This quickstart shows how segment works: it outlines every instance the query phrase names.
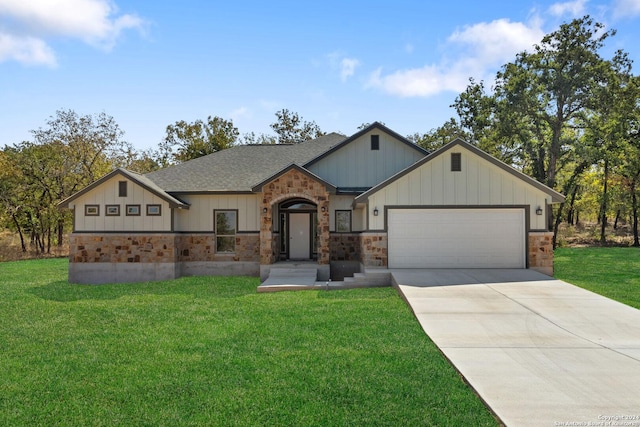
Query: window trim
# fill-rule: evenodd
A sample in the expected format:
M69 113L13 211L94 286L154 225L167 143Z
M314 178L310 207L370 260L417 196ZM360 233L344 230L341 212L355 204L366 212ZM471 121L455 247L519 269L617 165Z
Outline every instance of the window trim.
M139 204L127 204L126 207L126 216L140 216L141 214L140 209L141 211L141 205Z
M85 204L84 206L84 210L85 216L99 216L100 214L100 205L96 204ZM95 209L95 212L93 212L93 209Z
M335 210L335 232L338 233L351 233L353 229L352 224L352 211L350 210ZM347 231L343 231L339 230L338 221L338 217L340 213L348 213L348 229Z
M146 216L161 216L162 214L162 208L161 204L147 204L146 207ZM157 208L157 213L152 213L150 209Z
M461 172L462 170L462 157L460 152L456 152L458 153L451 153L451 171L454 172Z
M238 209L214 209L214 218L213 216L214 224L214 231L216 240L215 251L216 253L225 254L232 254L236 253L236 238L238 234ZM217 213L225 213L227 212L233 212L235 219L234 230L234 234L226 234L222 235L218 233L217 220ZM233 251L220 251L218 245L218 238L233 238Z
M105 216L120 216L120 205L118 204L107 204L109 205L105 205ZM114 210L111 213L110 210Z
M118 193L119 197L127 197L128 191L128 181L118 181Z

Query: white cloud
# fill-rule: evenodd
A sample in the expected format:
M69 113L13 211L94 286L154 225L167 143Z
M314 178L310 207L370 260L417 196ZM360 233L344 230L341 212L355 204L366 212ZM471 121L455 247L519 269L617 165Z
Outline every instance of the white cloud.
M567 16L574 17L579 17L585 15L586 8L586 4L588 0L574 0L576 1L565 2L552 4L548 9L550 14L557 17Z
M541 40L544 35L539 20L534 20L527 24L501 19L487 23L483 22L456 30L447 40L447 51L456 55L453 59L441 58L439 63L426 65L421 68L399 70L384 76L380 68L370 75L368 87L377 87L390 94L403 97L422 96L431 96L444 91L460 92L467 86L469 78L486 79L488 73L503 64L513 59L516 53L530 48Z
M10 34L6 34L0 33L0 62L12 60L28 65L43 65L53 67L57 65L55 55L51 49L42 40L31 37L17 37Z
M246 107L243 106L238 108L234 110L230 113L230 117L233 122L236 122L240 120L245 117L250 117L251 115L250 110Z
M618 18L629 17L640 15L640 0L616 0L613 7L614 13L614 17Z
M461 91L466 87L468 76L454 72L453 70L445 70L436 66L429 65L422 68L397 71L394 73L382 77L382 69L376 70L370 77L368 86L378 87L390 94L402 97L409 97L420 96L424 97L431 96L443 91Z
M341 71L340 73L342 82L346 81L349 77L354 76L355 68L360 65L360 61L356 59L352 58L343 58L340 63Z
M9 34L5 32L5 38L15 41L9 45L13 53L5 54L2 58L9 58L25 63L29 63L29 58L42 57L39 63L51 63L44 60L47 56L52 57L53 53L46 40L51 37L69 37L77 39L94 46L109 50L113 47L117 39L124 30L134 29L143 32L145 25L145 21L134 15L128 14L118 15L118 10L114 3L109 0L0 0L0 17L8 17L10 22L14 23ZM35 53L26 56L18 54L23 51L29 47Z
M344 82L350 77L355 74L355 69L362 64L358 59L354 58L350 58L340 51L336 51L325 56L328 60L331 70L338 70L341 80Z

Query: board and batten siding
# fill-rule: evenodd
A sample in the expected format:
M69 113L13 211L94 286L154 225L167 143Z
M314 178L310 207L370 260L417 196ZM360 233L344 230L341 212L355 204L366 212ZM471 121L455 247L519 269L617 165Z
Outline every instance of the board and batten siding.
M369 196L369 229L374 230L383 230L385 226L384 206L499 206L530 205L530 230L546 230L546 216L545 201L551 203L551 196L462 147L456 146L432 159ZM451 171L451 153L461 153L462 170L457 172ZM539 206L544 210L543 215L536 215L536 210ZM376 206L381 214L374 216L373 211Z
M74 220L74 231L81 232L105 231L110 232L128 231L137 232L150 232L171 231L171 210L169 204L164 200L151 192L122 176L117 175L73 201L69 207L75 211ZM161 216L146 216L146 208L148 204L161 205ZM99 216L85 216L85 205L99 205ZM120 205L120 216L106 216L106 205ZM140 216L126 216L126 205L140 205ZM119 197L119 181L127 181L127 197Z
M338 187L372 187L387 179L396 173L402 170L424 157L424 154L391 136L381 131L372 131L363 135L308 167L310 171L330 183ZM379 135L379 150L371 150L371 135Z
M335 232L335 210L347 210L352 211L351 216L352 224L352 231L361 231L365 229L362 213L363 209L353 210L353 203L355 196L349 195L331 195L329 199L330 213L330 230Z
M183 232L214 232L214 210L238 210L238 231L256 232L260 230L260 195L254 194L179 194L178 197L190 205L189 210L177 210L175 219L176 223L175 227L176 231Z

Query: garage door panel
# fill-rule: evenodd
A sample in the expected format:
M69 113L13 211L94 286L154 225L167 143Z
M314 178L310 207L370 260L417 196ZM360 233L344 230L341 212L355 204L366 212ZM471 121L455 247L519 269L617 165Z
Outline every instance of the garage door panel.
M390 209L388 221L388 245L389 267L394 268L525 268L525 222L523 209Z

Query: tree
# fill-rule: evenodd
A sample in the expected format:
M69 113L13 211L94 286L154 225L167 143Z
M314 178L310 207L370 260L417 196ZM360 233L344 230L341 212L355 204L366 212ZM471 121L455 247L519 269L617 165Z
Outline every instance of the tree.
M556 31L545 36L540 44L535 47L533 53L523 52L518 54L515 61L504 66L497 76L496 97L498 102L504 102L509 111L515 112L517 126L527 126L531 137L528 142L531 146L521 154L534 157L530 160L538 165L534 170L536 174L535 178L552 188L556 188L558 171L561 169L569 151L576 141L564 139L566 136L575 137L573 133L567 134L567 130L575 127L582 114L589 109L597 108L593 95L597 88L602 82L601 76L606 64L598 52L608 37L616 34L613 30L602 32L604 25L593 21L587 16L563 25Z
M364 123L362 123L359 127L358 125L357 130L361 130L365 129L371 125L373 123L366 122ZM384 122L380 121L377 121L377 123L382 124L380 125L386 126Z
M287 144L298 143L317 138L326 135L314 121L310 122L304 121L302 117L297 114L286 109L283 109L275 113L277 121L269 126L278 134L278 144Z
M518 54L514 62L504 65L497 75L494 95L485 94L483 84L471 83L467 90L457 98L454 105L461 119L462 126L470 130L473 137L483 149L532 175L535 179L565 194L571 194L582 174L598 159L598 148L593 141L585 138L586 126L584 118L597 112L600 107L597 94L611 82L607 77L607 71L615 61L606 61L600 56L599 51L607 38L615 34L614 30L604 31L604 26L587 16L559 26L558 30L546 35L531 53L525 51ZM550 225L554 230L554 244L564 205L560 204L557 209L554 223L550 214ZM492 152L490 144L495 144Z
M278 142L276 137L272 135L268 135L261 133L257 135L253 132L249 132L242 135L239 140L239 143L245 145L268 145L277 144Z
M3 161L13 167L3 170L0 201L8 210L12 226L19 234L28 233L38 252L50 252L53 234L57 233L57 244L61 246L65 224L70 220L70 213L58 210L56 204L111 170L113 166L126 158L131 149L130 145L122 139L123 133L112 117L104 113L93 116L89 115L81 116L71 110L60 110L46 122L48 126L32 131L34 141L26 141L3 149Z
M458 137L468 142L470 141L470 134L464 130L461 126L455 119L451 118L441 126L423 134L417 133L407 136L407 139L413 142L426 150L433 151L439 148Z
M618 166L615 171L621 178L622 184L628 189L628 193L631 205L631 216L633 232L633 245L637 247L640 246L640 240L638 228L638 222L640 179L640 76L631 76L624 88L624 94L618 98L621 115L619 118L621 154L618 158Z
M32 131L34 145L42 145L61 144L63 152L62 156L64 160L63 171L66 175L80 177L82 182L75 183L75 187L69 190L74 191L86 185L86 181L93 181L110 169L111 164L114 159L122 158L130 149L130 145L122 139L124 134L113 118L105 113L101 113L95 116L89 115L80 116L74 110L57 110L54 116L50 117L45 128L40 128Z
M7 215L0 218L3 222L3 225L13 230L19 234L22 252L27 251L24 235L24 230L22 218L24 209L22 197L27 193L22 175L15 157L9 148L5 148L4 151L0 151L0 204L1 212Z
M166 135L160 145L160 162L162 166L175 163L180 163L210 154L233 146L237 141L239 134L238 130L233 124L231 120L226 120L216 116L209 116L206 121L198 120L192 123L187 123L184 119L166 127Z
M600 240L603 244L606 240L605 230L608 223L608 211L610 207L610 200L609 189L611 177L626 158L621 149L629 133L629 129L638 95L632 86L631 63L626 54L622 52L618 52L611 61L605 62L601 69L601 84L594 88L592 96L597 102L595 106L583 115L583 121L585 125L585 139L597 150L598 158L602 163L603 177L603 189L601 195L600 211L598 217L600 225Z

